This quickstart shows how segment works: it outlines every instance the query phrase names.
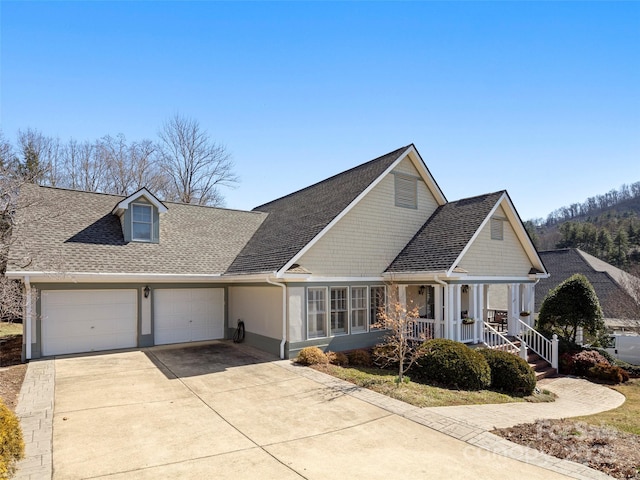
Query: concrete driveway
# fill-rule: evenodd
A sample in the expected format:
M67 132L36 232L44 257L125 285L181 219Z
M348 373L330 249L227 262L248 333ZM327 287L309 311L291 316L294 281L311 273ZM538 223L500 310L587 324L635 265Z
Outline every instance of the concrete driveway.
M56 479L94 478L125 479L135 478L298 479L364 478L375 479L429 478L544 479L567 478L559 473L498 455L447 435L337 389L331 388L301 374L307 369L287 366L247 347L221 342L185 348L161 348L55 359L55 404L53 422L53 474Z

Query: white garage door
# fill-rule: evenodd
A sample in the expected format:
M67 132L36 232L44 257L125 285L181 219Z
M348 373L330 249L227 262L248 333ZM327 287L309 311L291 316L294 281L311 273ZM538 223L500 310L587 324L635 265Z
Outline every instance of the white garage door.
M125 348L137 347L137 291L132 290L101 290L43 291L41 297L42 319L42 355L53 355Z
M196 288L194 289L158 289L154 291L154 337L156 345L218 339L224 338L224 288Z

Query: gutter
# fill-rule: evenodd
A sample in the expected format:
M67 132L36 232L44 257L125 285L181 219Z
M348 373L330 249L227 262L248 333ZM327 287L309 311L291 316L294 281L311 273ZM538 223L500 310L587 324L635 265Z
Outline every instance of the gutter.
M285 359L284 350L285 345L287 336L287 321L286 298L286 284L279 282L275 282L270 279L270 277L266 277L266 282L272 285L281 287L282 289L282 337L280 345L280 359Z

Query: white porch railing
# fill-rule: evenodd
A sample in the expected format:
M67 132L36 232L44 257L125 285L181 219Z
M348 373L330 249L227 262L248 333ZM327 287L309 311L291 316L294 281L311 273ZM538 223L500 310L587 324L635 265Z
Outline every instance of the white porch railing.
M530 349L550 364L552 368L558 369L558 340L557 335L553 334L553 339L549 340L527 324L519 319L517 319L517 328L519 333L515 336Z
M483 339L485 344L490 348L509 352L519 356L521 349L515 344L509 340L506 336L499 332L488 323L484 321L484 332Z
M464 320L458 320L461 322L460 329L460 342L465 343L470 343L476 341L475 331L476 327L475 322L469 323L464 323Z
M412 331L409 337L412 340L419 340L435 338L444 338L444 322L426 318L418 318L413 325Z

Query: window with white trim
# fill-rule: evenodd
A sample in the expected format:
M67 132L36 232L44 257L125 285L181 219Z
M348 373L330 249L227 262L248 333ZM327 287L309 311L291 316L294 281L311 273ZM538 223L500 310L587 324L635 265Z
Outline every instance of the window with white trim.
M491 218L491 240L503 240L504 236L504 220L499 218L493 217L495 218Z
M307 293L307 332L308 338L326 337L326 321L327 317L326 306L326 288L308 288Z
M151 205L139 204L132 204L132 240L137 241L151 241L153 233L153 208Z
M412 176L397 173L394 175L395 179L395 205L399 207L417 209L417 178Z
M330 324L331 335L342 334L348 333L347 329L348 323L348 287L333 287L331 290L331 326Z
M370 286L370 322L371 326L375 325L379 320L379 314L384 311L385 301L385 286Z
M368 311L367 304L367 294L368 288L365 286L360 286L356 287L351 287L351 333L364 332L367 330L367 315Z

